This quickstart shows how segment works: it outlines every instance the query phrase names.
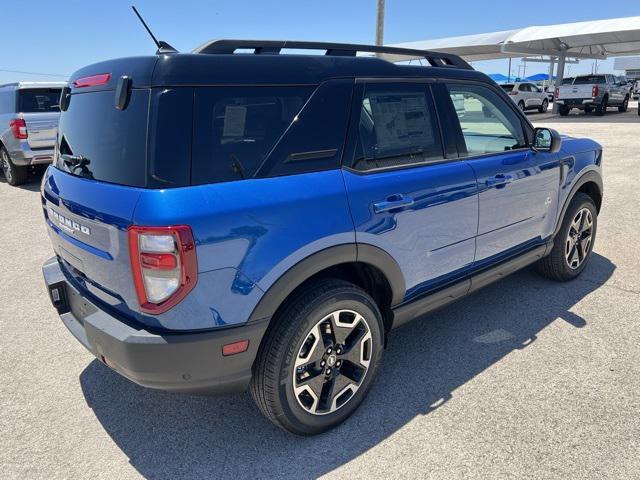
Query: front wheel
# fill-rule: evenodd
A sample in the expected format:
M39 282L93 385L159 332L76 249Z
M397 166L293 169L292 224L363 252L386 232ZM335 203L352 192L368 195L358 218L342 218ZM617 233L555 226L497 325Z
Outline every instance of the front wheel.
M567 281L576 278L584 269L591 255L597 230L597 210L592 198L579 191L572 200L565 214L561 228L554 240L552 252L537 263L538 271L544 276L559 281Z
M260 348L255 364L251 385L251 394L262 413L276 425L295 434L312 435L331 429L344 421L356 410L370 389L381 359L384 333L381 314L373 299L361 289L350 283L334 279L325 279L308 284L287 301L276 317Z
M518 102L518 106L520 109L520 110L524 112L525 110L525 104L522 100Z

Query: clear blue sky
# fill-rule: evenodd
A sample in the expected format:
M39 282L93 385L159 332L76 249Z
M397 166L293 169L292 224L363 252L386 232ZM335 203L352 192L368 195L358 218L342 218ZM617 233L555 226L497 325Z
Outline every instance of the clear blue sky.
M0 59L0 83L19 80L62 80L66 78L2 71L10 70L68 75L84 65L110 58L153 53L156 49L130 9L131 0L69 1L0 0L1 11L11 13L3 19L0 36L3 47ZM136 5L159 38L167 41L179 50L188 51L211 38L295 39L374 43L376 0L261 0L210 1L192 0L161 1L135 0ZM550 0L519 2L476 0L387 0L385 27L385 43L391 43L512 29L528 26L638 15L638 2L626 0L614 2L616 8L603 8L602 0ZM506 74L506 61L475 62L475 67L488 73L499 72ZM584 61L579 65L571 65L571 73L591 71L592 61ZM527 75L546 70L546 64L529 64ZM612 61L608 61L598 70L603 71L612 69ZM517 71L519 60L515 60L511 69Z

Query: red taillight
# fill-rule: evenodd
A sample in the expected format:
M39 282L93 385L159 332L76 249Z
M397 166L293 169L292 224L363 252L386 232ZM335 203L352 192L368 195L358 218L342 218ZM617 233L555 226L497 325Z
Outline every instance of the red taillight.
M599 92L599 89L597 85L594 85L592 88L592 97L597 97Z
M11 131L13 135L16 139L28 139L28 133L26 123L24 119L18 118L10 120L9 124Z
M556 87L555 92L554 98L557 99L558 99L559 95L559 88L557 88Z
M137 295L142 311L152 314L160 314L170 309L178 303L195 287L197 280L197 261L195 245L191 228L187 226L149 227L131 226L128 232L131 266Z
M105 84L109 82L111 75L110 73L105 73L103 74L98 74L77 79L73 83L73 87L78 88L96 86Z

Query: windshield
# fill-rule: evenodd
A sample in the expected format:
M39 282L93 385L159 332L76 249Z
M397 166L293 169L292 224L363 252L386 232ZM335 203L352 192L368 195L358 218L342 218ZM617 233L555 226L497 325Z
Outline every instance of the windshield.
M25 113L50 112L59 112L59 101L61 92L61 88L40 88L36 89L20 89L18 95L18 112Z
M575 85L588 84L602 84L606 83L605 77L601 75L597 76L590 76L576 77L573 84Z

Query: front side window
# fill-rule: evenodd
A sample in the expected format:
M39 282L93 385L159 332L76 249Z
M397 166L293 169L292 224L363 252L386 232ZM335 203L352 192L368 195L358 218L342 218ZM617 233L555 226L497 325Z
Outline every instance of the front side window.
M357 170L368 170L377 168L398 167L429 162L443 158L442 144L430 90L426 84L398 83L396 84L371 84L366 86L360 106L360 118L358 126L358 143L354 165Z
M470 156L501 152L527 147L526 139L520 118L505 101L489 88L480 85L464 84L447 84L449 94L457 114L466 151L460 151L461 156Z

